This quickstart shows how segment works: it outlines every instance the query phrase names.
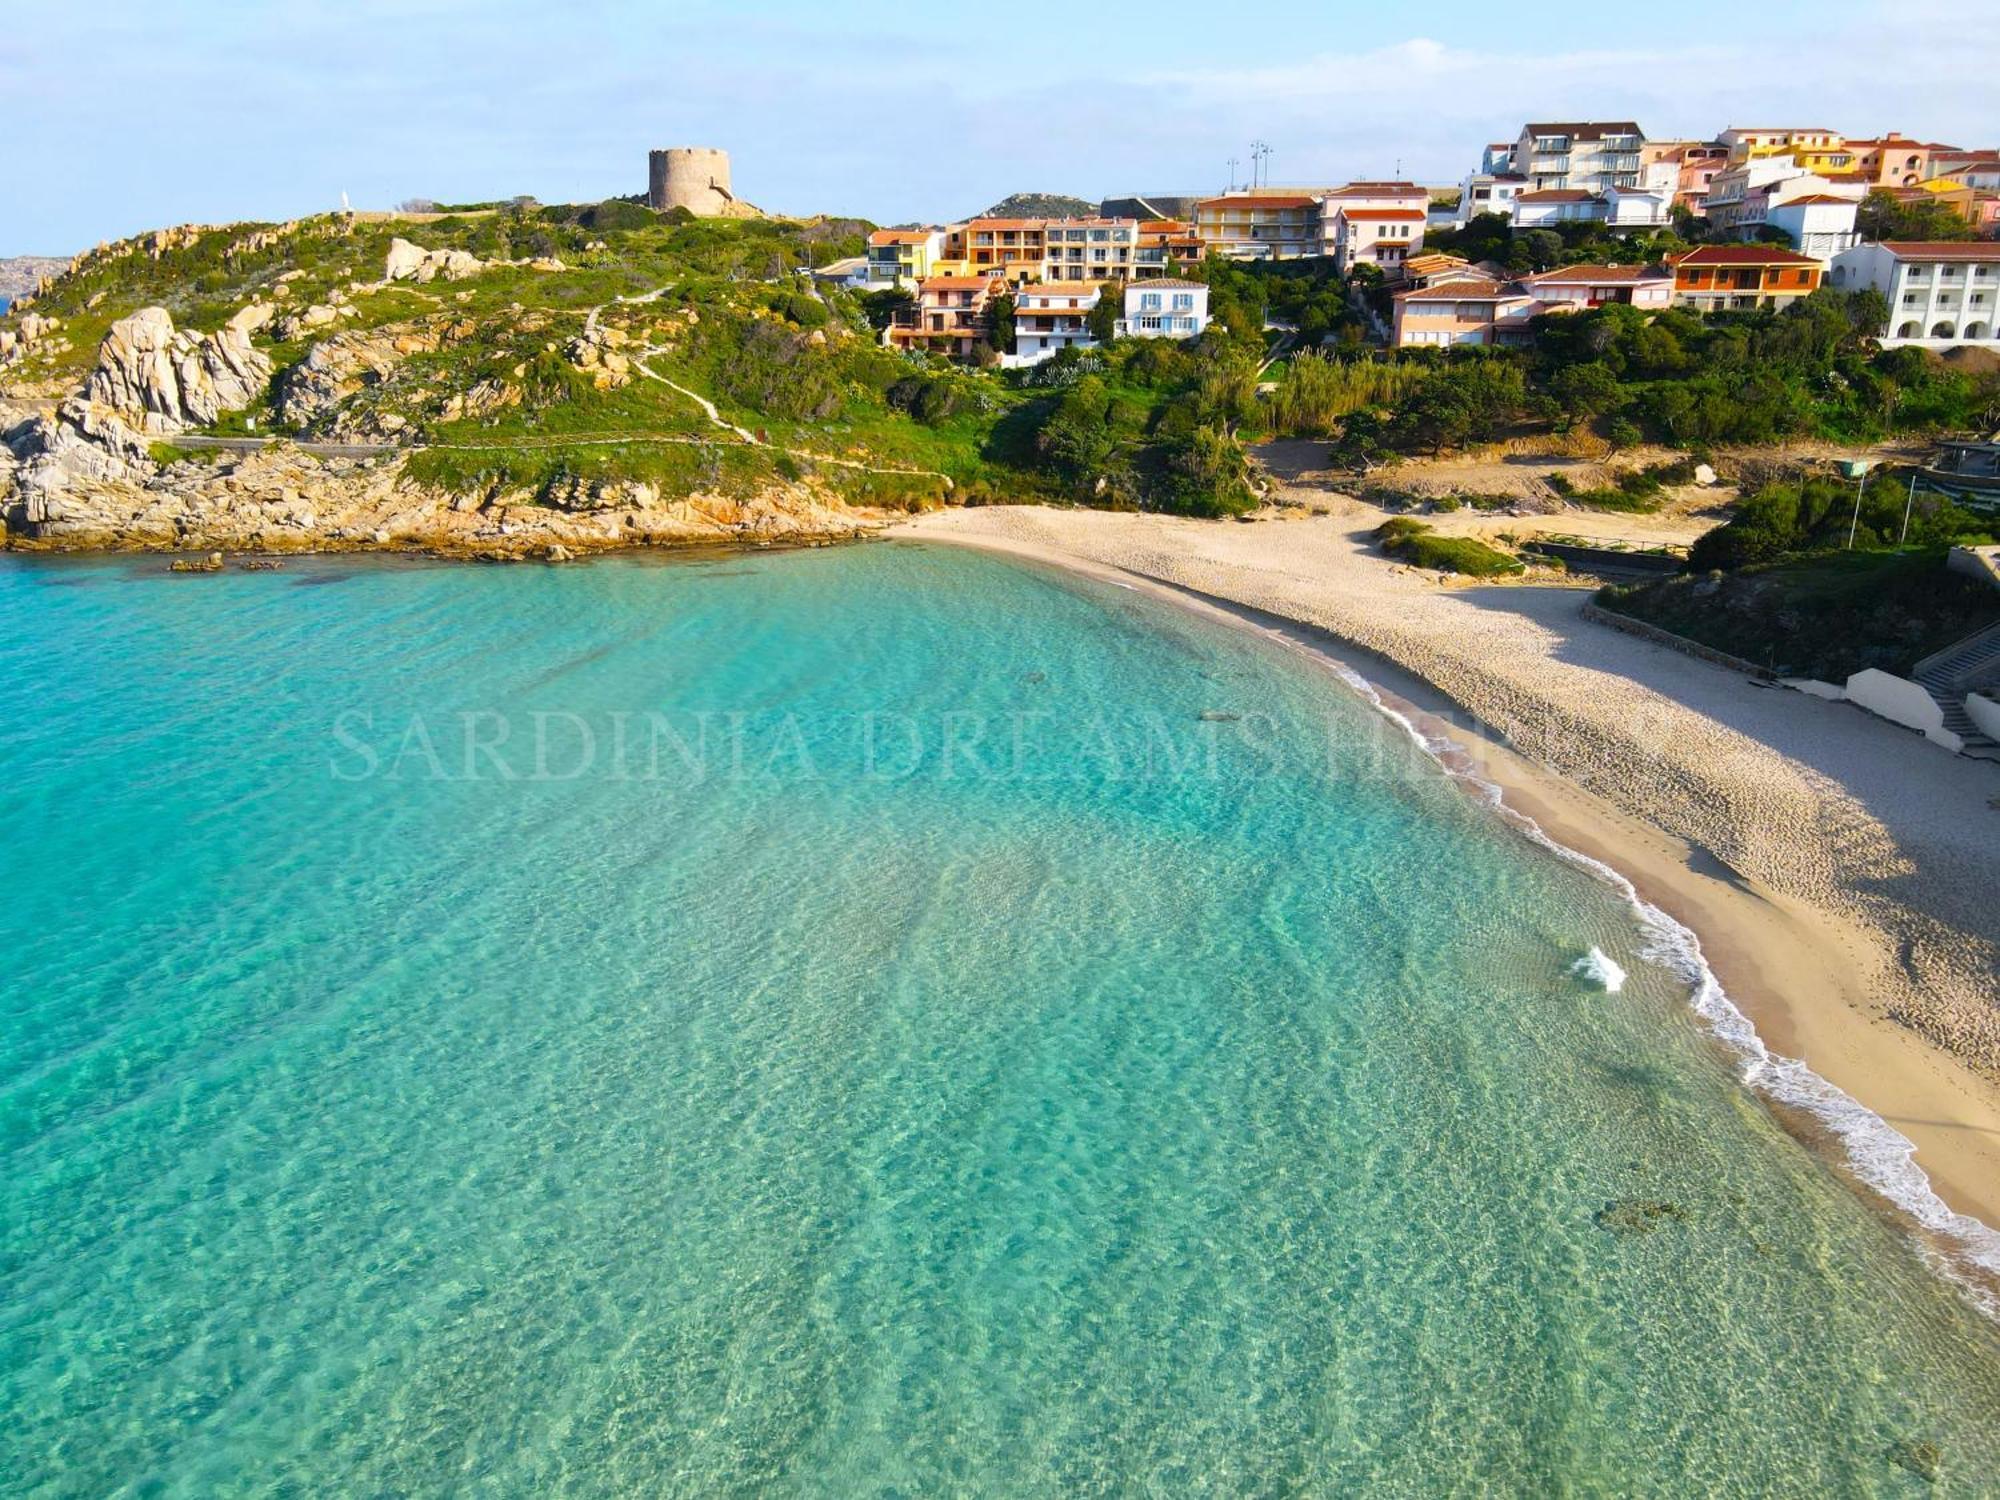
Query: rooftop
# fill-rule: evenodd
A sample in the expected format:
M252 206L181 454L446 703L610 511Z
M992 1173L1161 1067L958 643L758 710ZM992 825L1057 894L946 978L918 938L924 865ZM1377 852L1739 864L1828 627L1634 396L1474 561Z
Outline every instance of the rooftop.
M1928 242L1882 241L1882 248L1900 259L1919 259L1988 262L2000 262L2000 241L1962 241Z
M1519 194L1517 201L1523 203L1582 202L1591 200L1595 195L1581 189L1546 189Z
M1620 266L1596 264L1584 264L1555 269L1525 277L1525 281L1540 285L1582 284L1587 285L1630 284L1645 280L1663 280L1668 274L1663 267Z
M1408 181L1383 181L1354 181L1332 190L1325 195L1330 198L1357 197L1412 196L1428 193L1428 189Z
M1353 220L1380 221L1419 221L1427 219L1425 211L1410 209L1351 209L1343 208L1338 211L1342 217Z
M1276 208L1309 207L1320 201L1314 197L1303 195L1276 195L1247 191L1240 191L1217 195L1201 200L1201 207L1214 204L1243 205Z
M1177 278L1159 278L1129 283L1126 291L1167 289L1180 290L1207 290L1207 283Z
M1609 122L1558 122L1530 123L1524 127L1524 133L1532 135L1562 135L1581 140L1596 140L1608 135L1644 135L1637 123L1632 121L1613 121Z
M1734 266L1782 266L1817 267L1821 263L1812 257L1768 245L1743 244L1739 245L1705 245L1691 250L1673 260L1675 266L1717 267Z

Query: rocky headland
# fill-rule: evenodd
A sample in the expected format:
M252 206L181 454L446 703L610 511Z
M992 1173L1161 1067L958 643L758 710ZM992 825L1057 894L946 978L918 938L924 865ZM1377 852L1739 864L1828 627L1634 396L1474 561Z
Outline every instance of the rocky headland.
M0 510L11 549L253 550L258 552L387 549L487 558L557 558L621 547L742 541L797 542L855 537L892 514L854 481L877 472L863 459L803 452L728 421L709 399L644 365L648 356L669 359L702 319L695 305L658 308L645 296L588 303L571 266L555 253L486 258L458 245L423 246L398 235L355 247L371 263L321 270L314 257L346 250L353 225L304 223L265 229L172 230L80 257L0 323ZM214 273L169 287L161 300L111 318L119 295L160 283L159 271L230 235L219 259L239 306L215 308ZM541 434L585 420L562 409L630 387L643 368L658 415L627 398L619 427L569 440ZM943 476L890 467L878 473L949 489ZM824 331L786 330L802 344ZM178 322L167 301L193 306Z

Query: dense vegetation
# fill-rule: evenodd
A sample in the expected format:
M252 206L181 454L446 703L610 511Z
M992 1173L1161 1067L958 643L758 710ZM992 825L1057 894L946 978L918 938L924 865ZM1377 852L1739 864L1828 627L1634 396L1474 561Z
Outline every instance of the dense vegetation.
M2000 592L1944 567L1944 548L1907 551L1845 551L1797 556L1728 573L1692 573L1643 584L1605 589L1599 596L1602 604L1788 676L1806 676L1837 683L1870 666L1905 676L1921 658L2000 620Z
M1401 386L1398 400L1360 408L1342 422L1335 459L1357 469L1392 453L1435 452L1524 430L1588 426L1620 447L1646 438L1684 448L1720 443L1765 443L1790 437L1869 442L1896 432L1965 429L1991 425L2000 413L2000 375L1911 348L1880 350L1873 341L1887 313L1879 293L1825 290L1780 311L1700 316L1678 308L1651 313L1622 305L1536 319L1531 346L1521 350L1422 351L1401 356L1426 372L1421 380Z
M1822 478L1768 485L1739 503L1729 521L1697 539L1688 563L1694 571L1727 570L1767 563L1797 555L1855 548L1869 550L1909 546L1923 548L1991 542L2000 523L1932 494L1913 495L1893 478L1860 486Z
M1997 523L1933 495L1913 496L1894 481L1858 487L1826 478L1767 485L1740 503L1732 519L1696 540L1686 573L1673 578L1602 591L1600 603L1784 674L1838 681L1869 666L1906 674L1916 661L2000 619L2000 595L1978 580L1952 572L1943 565L1949 544L1992 542Z
M1707 231L1706 221L1684 214L1677 215L1674 226L1647 234L1611 231L1602 221L1569 221L1516 233L1508 215L1485 213L1473 216L1464 227L1427 229L1423 250L1460 256L1473 263L1493 263L1515 276L1579 263L1639 265L1654 264L1704 241Z

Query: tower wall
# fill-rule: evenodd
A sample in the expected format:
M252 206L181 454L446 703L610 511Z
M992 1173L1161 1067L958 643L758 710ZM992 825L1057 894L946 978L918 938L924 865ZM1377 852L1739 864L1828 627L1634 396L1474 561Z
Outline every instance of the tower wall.
M731 189L730 166L727 151L711 148L684 147L650 151L648 205L658 212L682 207L699 216L717 216L729 213L735 202Z

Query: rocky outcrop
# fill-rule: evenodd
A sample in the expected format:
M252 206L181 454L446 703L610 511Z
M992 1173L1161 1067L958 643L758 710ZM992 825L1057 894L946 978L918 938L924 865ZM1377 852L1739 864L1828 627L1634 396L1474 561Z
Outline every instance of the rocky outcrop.
M450 281L460 280L477 274L485 268L485 263L464 250L456 249L427 250L399 236L392 240L386 259L384 279L391 282L409 280L425 284L440 278Z
M599 324L567 342L564 353L574 366L591 377L594 386L600 390L616 388L628 384L632 378L630 358L618 351L630 341L623 332L611 326Z
M33 530L65 512L69 505L128 507L139 486L152 476L147 440L109 409L77 398L63 402L55 412L26 417L16 414L11 422L0 414L0 500L9 530Z
M56 414L4 427L6 446L0 448L0 504L13 545L22 547L291 551L397 549L486 558L542 558L559 547L566 556L623 547L730 541L809 541L856 536L888 517L848 507L810 481L774 484L767 492L747 498L701 493L665 499L654 486L638 482L573 479L539 495L488 489L464 494L435 490L408 481L400 455L366 459L320 458L286 445L245 453L204 453L162 466L147 461L145 439L105 409L75 400Z
M29 312L21 315L12 327L0 326L0 365L26 353L54 335L62 326L60 319Z
M251 343L251 335L269 321L272 309L260 303L239 311L220 331L206 336L175 330L170 315L163 308L149 307L113 324L100 347L98 361L86 385L85 397L139 423L144 431L163 435L213 423L224 412L241 409L264 394L272 374L271 360Z

